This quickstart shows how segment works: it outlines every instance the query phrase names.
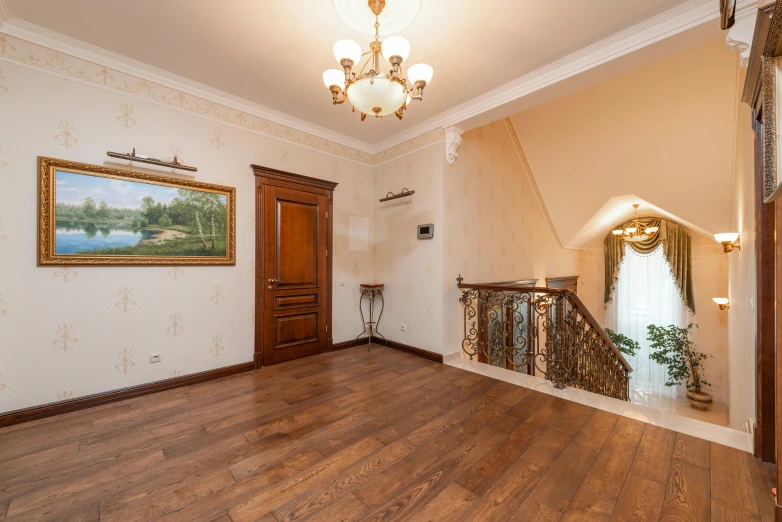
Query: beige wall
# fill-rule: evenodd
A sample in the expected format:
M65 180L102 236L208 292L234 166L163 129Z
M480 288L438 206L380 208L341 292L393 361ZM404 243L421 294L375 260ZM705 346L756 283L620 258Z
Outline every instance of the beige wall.
M375 236L374 257L376 280L385 284L384 294L386 306L379 330L388 339L442 354L441 326L442 322L443 260L443 169L444 157L442 144L437 144L377 167L375 174ZM429 240L417 240L417 224L434 223L434 238ZM382 203L378 201L390 192L397 194L404 188L416 191L413 196ZM401 332L401 325L406 325L407 331Z
M515 115L511 118L563 245L582 248L592 242L573 244L581 228L611 197L634 195L709 233L724 231L730 226L729 209L731 198L737 67L736 53L725 46L724 38L667 58Z
M752 115L749 106L737 102L738 108L736 148L730 231L740 232L741 249L729 253L729 295L731 306L728 313L729 325L729 361L730 373L729 403L730 424L735 429L747 429L752 426L756 417L755 398L756 358L755 354L756 326L756 282L754 176L754 133L752 129Z
M446 165L444 173L445 219L444 293L443 304L445 319L443 325L444 353L458 352L463 332L463 314L455 279L459 273L467 283L493 282L519 279L538 278L541 285L545 285L545 277L579 275L579 252L561 248L549 229L544 214L535 197L532 185L523 167L504 121L499 121L465 133L454 165Z
M335 195L335 224L334 281L345 280L346 286L334 290L334 341L350 339L362 330L356 308L359 282L374 277L372 253L348 254L346 231L349 214L371 217L375 200L372 168L133 98L67 80L3 61L0 100L0 314L0 411L7 411L198 372L252 360L254 283L254 179L249 165L255 163L339 182ZM62 268L36 268L36 157L40 155L102 165L108 150L129 151L132 147L149 156L167 158L180 149L180 160L198 167L197 180L237 187L237 263L236 267L130 268L71 268L67 275ZM133 303L126 314L116 306L121 288L131 290ZM62 351L55 344L65 327L73 339L70 348ZM150 352L161 352L163 363L149 365ZM68 121L71 135L66 148L61 125ZM183 329L173 336L171 321L176 314ZM127 348L130 357L126 372L120 363ZM123 103L129 107L129 119L123 118ZM212 299L218 290L222 298Z

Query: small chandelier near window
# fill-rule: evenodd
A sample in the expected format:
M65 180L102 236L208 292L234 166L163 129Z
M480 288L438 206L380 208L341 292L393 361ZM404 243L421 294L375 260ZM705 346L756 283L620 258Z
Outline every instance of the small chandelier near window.
M639 242L648 240L652 234L658 231L659 227L648 227L642 228L640 224L637 216L639 204L634 204L635 214L630 226L623 229L616 229L612 231L614 235L627 242Z
M383 43L379 39L379 16L385 6L386 0L368 0L368 5L375 16L375 40L369 44L370 51L362 54L361 45L351 40L340 40L333 46L334 56L344 70L331 69L323 72L323 81L332 94L333 104L341 104L349 100L355 110L360 112L362 122L369 113L379 117L393 113L401 120L409 102L414 99L422 100L424 87L431 82L434 68L425 64L414 64L407 69L407 75L412 87L408 83L404 76L402 65L409 55L410 45L406 39L398 36L389 37ZM381 73L381 57L388 61L390 68L388 73ZM354 68L365 55L366 60L356 73Z

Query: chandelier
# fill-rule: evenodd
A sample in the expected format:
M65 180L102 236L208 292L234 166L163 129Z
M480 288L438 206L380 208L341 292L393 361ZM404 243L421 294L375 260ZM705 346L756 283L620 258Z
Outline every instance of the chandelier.
M369 44L370 51L363 53L360 45L353 40L340 40L334 44L333 53L343 70L329 69L323 73L323 81L332 94L333 104L342 104L348 99L353 107L353 111L359 111L363 122L368 113L380 118L386 115L393 113L401 120L409 102L414 99L422 100L424 88L432 80L433 68L425 64L414 64L407 69L407 76L412 86L405 80L402 65L409 55L410 43L400 36L391 36L382 43L379 39L379 16L386 4L386 0L368 0L369 8L375 16L375 40ZM381 72L381 57L391 65L388 73ZM366 60L356 73L353 69L365 56Z
M618 236L622 240L626 242L639 242L648 240L652 234L658 231L659 227L646 227L642 229L638 219L638 210L639 204L634 204L635 214L630 226L623 229L616 229L612 231L613 235Z

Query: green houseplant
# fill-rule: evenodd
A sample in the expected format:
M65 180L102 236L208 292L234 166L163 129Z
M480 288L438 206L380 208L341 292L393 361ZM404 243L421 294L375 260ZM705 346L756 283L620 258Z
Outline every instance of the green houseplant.
M664 385L671 386L685 382L687 390L687 396L692 408L704 411L712 405L712 396L705 389L711 386L704 378L702 362L710 356L697 350L695 342L690 339L692 328L698 326L690 323L685 329L672 325L665 327L654 325L648 325L648 338L651 350L650 357L653 361L666 366L668 370L668 381Z
M605 332L620 352L630 356L635 356L638 350L640 350L640 346L638 342L622 334L617 333L608 328L604 328Z

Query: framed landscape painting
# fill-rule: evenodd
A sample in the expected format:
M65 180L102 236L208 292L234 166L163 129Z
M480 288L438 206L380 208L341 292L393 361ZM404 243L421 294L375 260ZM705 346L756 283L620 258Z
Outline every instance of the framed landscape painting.
M44 157L39 157L38 246L38 265L92 265L97 266L136 265L235 265L236 251L235 222L235 188L148 174L135 173L117 169Z

